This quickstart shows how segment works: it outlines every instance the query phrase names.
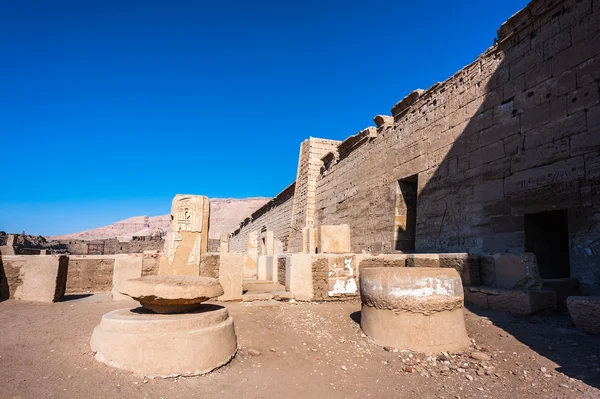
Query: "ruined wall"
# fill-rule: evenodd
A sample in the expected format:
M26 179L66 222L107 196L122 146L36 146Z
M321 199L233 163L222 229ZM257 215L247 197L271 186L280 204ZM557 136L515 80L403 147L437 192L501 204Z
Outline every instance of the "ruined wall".
M64 240L59 242L66 246L66 250L69 254L76 255L108 255L117 254L142 253L145 251L162 251L164 244L164 238L155 236L142 236L130 241L122 242L115 238L100 240Z
M265 225L268 230L273 231L275 240L279 240L283 246L283 250L286 250L287 246L290 228L290 223L294 198L295 183L293 183L274 198L255 212L241 224L240 228L233 232L230 241L230 251L234 252L247 253L248 232L260 232Z
M600 2L588 0L543 1L535 0L499 28L497 43L469 65L444 82L411 94L392 108L393 120L379 125L375 133L351 150L347 155L325 165L316 187L316 224L350 224L352 233L352 248L356 251L386 252L396 250L398 189L399 180L418 181L415 250L422 252L524 252L524 214L568 208L571 266L571 275L579 278L585 293L600 292L600 190L600 119L599 90L600 68Z
M115 263L115 255L105 255L73 256L69 256L69 262L67 278L67 285L66 294L94 292L109 292L112 288L114 263Z

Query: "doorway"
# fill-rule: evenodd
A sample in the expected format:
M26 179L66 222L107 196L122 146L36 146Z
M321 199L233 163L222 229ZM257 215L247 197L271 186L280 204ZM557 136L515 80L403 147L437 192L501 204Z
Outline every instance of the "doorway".
M409 252L415 250L416 225L418 189L418 175L414 175L407 178L399 180L396 192L395 220L394 235L395 249L401 251Z
M570 277L570 264L568 234L568 222L567 209L554 211L544 212L532 214L526 214L524 218L525 241L525 251L534 253L537 258L539 270L542 278L549 279L566 278Z

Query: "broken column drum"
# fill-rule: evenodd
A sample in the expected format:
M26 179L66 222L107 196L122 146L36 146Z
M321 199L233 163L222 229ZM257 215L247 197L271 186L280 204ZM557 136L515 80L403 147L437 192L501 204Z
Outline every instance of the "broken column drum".
M379 345L425 353L435 353L443 351L459 351L470 345L466 331L463 311L464 297L461 279L456 270L436 268L409 268L401 267L379 268L368 268L360 270L360 291L362 303L361 318L361 327L364 333L370 337Z
M91 346L95 359L107 365L151 377L168 377L198 375L207 373L227 363L234 357L237 350L237 341L233 321L225 307L202 303L206 300L223 295L223 289L217 279L197 276L149 276L125 281L122 286L121 292L132 297L141 303L142 307L131 309L120 309L105 314L100 323L94 330L91 340Z

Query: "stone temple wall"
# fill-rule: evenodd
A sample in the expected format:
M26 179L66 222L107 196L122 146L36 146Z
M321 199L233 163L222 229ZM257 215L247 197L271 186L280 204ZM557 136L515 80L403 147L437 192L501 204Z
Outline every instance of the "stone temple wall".
M267 229L273 231L274 239L279 240L282 244L284 250L288 249L287 248L294 197L295 183L293 183L274 198L255 212L241 224L240 228L233 232L230 241L230 251L233 252L247 253L248 232L260 232L266 226Z
M535 252L544 278L576 277L584 294L600 294L600 2L589 0L535 0L500 26L494 45L450 78L425 90L415 90L395 105L388 116L375 116L376 127L369 127L342 142L312 138L302 142L292 209L289 215L289 243L286 252L295 253L302 251L301 230L306 226L349 224L351 232L351 247L354 252L379 253L410 252L435 253L467 252L476 254L516 252ZM231 251L243 251L247 234L238 234ZM273 208L262 214L263 219L278 211ZM550 254L556 246L550 239L556 239L561 249ZM556 262L566 266L566 271L556 269ZM554 237L546 237L548 232L557 232ZM545 269L547 261L555 264Z
M376 131L345 155L331 153L316 184L316 224L349 224L352 232L352 247L354 251L382 252L398 250L398 231L405 216L398 209L402 199L400 181L416 183L417 204L414 249L419 252L521 252L525 250L525 215L564 209L568 219L568 227L571 276L578 277L586 294L600 291L600 127L599 81L600 77L600 2L588 0L535 0L500 27L496 44L455 75L425 91L415 91L392 108L393 118L385 118Z

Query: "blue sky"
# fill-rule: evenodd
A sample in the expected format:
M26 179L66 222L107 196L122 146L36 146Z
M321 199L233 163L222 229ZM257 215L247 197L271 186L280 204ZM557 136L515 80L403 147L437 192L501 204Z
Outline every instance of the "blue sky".
M0 6L0 157L3 166L0 190L0 230L48 235L68 233L105 225L130 216L168 214L171 200L176 193L192 193L218 197L274 196L294 180L300 142L310 136L341 140L370 125L375 114L389 114L392 106L412 90L442 81L473 60L491 44L501 23L528 3L522 0L449 2L440 0L415 2L318 0L298 1L52 1L5 0Z

